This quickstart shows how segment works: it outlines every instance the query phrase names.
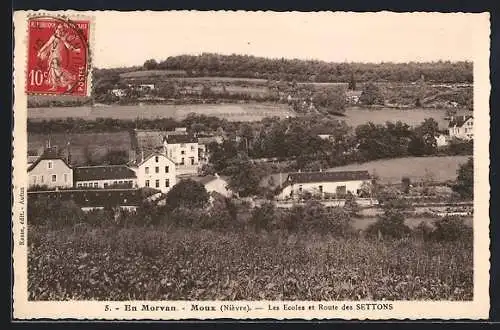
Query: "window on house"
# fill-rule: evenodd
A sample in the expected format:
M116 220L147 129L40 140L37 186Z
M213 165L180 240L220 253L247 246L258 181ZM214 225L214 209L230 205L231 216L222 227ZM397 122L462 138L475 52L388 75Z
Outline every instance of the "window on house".
M190 158L191 164L192 165L196 164L195 163L194 157L192 157Z
M159 162L159 156L155 156L155 162Z
M108 187L108 183L106 183L108 182L104 183L104 188L107 188Z
M80 184L79 182L77 185L78 188L81 188L82 186L81 182Z
M169 166L165 166L165 173L169 173Z
M323 193L323 186L321 185L320 184L319 189L320 193Z
M183 151L182 149L181 154L184 155L185 153L184 149Z
M145 174L149 174L149 167L145 167Z
M98 188L98 184L96 181L94 184L94 188Z
M87 187L87 183L83 183L83 187Z
M64 182L67 182L68 180L68 175L66 174L64 174Z
M184 158L181 158L181 160L180 164L183 165L185 164Z
M145 186L148 187L150 186L150 184L149 180L146 180L145 182Z
M43 185L44 181L44 177L42 174L41 178L41 182Z
M49 161L48 164L48 169L52 169L53 167L53 165L52 161Z
M169 187L170 186L169 179L166 179L165 182L165 187Z
M159 173L159 167L155 167L155 173Z
M299 192L302 192L303 189L302 185L299 185Z
M160 187L160 180L155 180L155 187L158 188Z
M51 176L51 178L52 182L56 182L57 181L57 177L55 174Z
M119 180L118 183L121 184L124 182L121 180Z

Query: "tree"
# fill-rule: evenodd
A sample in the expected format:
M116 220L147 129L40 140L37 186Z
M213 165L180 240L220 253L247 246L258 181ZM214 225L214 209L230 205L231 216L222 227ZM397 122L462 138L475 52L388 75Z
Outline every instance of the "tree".
M473 159L474 158L470 157L467 162L459 166L459 168L457 171L457 178L456 183L453 187L453 190L459 194L462 198L467 199L472 199L474 191L474 174Z
M154 59L150 59L146 61L145 61L143 66L145 70L154 70L158 68L158 64L156 60Z
M336 114L343 113L345 110L346 101L345 90L342 88L329 88L322 91L317 92L313 97L313 102L317 108L324 112L331 114Z
M114 165L120 165L125 164L127 163L129 159L127 153L128 152L124 150L110 149L102 159L101 161L103 164Z
M357 216L359 211L360 211L360 207L356 200L356 197L350 192L349 191L346 195L345 199L344 210L351 216Z
M244 157L238 157L233 160L232 164L228 167L227 172L230 173L230 178L228 184L229 188L233 191L237 193L241 197L245 197L258 194L259 190L260 177L259 176L256 168L249 160Z
M371 83L368 83L364 84L361 96L360 97L360 102L367 105L384 104L384 97L379 87L375 84L370 82Z
M353 91L356 90L356 82L355 78L354 73L355 72L351 71L350 81L349 82L348 89Z
M173 186L171 190L167 193L166 200L166 206L169 211L173 210L179 207L192 208L203 208L206 206L209 199L209 195L204 186L200 183L191 179L185 179Z

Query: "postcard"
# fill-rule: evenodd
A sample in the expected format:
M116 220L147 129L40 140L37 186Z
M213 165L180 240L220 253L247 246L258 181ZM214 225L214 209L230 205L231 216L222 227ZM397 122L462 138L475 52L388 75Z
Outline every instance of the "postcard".
M13 199L13 317L20 320L53 319L105 320L318 319L370 320L389 319L487 319L489 312L489 43L489 13L405 13L197 11L18 11L14 12Z

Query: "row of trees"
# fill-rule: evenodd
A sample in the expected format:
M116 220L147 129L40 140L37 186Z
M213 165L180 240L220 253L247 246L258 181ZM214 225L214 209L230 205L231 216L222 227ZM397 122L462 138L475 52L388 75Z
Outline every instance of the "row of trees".
M185 70L188 76L219 76L249 78L259 78L290 81L294 80L316 82L351 82L353 77L360 81L382 81L413 82L424 76L426 80L438 82L472 82L472 62L460 62L404 63L384 63L380 64L364 63L331 63L313 60L285 59L273 59L244 55L224 55L208 53L204 53L198 56L190 55L172 56L162 61L148 60L143 65L144 70Z
M217 197L210 203L208 194L203 185L191 180L184 180L179 183L167 194L165 207L143 203L135 212L120 211L111 207L101 210L84 213L73 202L45 199L39 199L29 204L28 217L30 224L49 226L57 228L82 224L93 226L169 226L217 230L253 230L257 232L281 230L289 233L308 232L333 235L346 238L359 235L359 231L353 227L353 220L357 215L359 208L354 198L349 198L344 207L327 208L319 202L310 201L303 205L296 205L289 209L280 209L268 202L252 209L231 199ZM409 228L405 223L404 211L408 206L405 201L392 198L383 204L384 212L375 222L364 230L364 235L378 239L398 239L410 236L416 236L425 240L466 240L472 238L472 230L459 218L449 217L435 221L433 226L423 223L415 229Z

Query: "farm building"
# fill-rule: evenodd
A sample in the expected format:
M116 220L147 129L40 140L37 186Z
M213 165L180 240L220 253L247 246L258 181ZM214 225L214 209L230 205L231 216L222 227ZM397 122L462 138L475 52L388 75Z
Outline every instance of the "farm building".
M74 186L78 188L106 188L114 186L118 187L119 186L132 188L137 186L137 178L135 172L125 165L106 165L104 166L92 166L76 167L74 170Z
M157 189L166 194L176 183L176 173L177 173L175 164L172 160L161 153L155 152L157 153L151 153L145 157L141 153L141 158L129 164L131 169L134 171L137 178L137 187L148 187Z
M28 187L39 186L46 186L50 188L67 188L73 186L73 170L66 160L58 155L57 148L49 147L29 166L27 170L29 179Z
M473 138L473 117L469 115L470 116L459 116L451 117L448 127L450 137L454 137L459 139L472 140Z
M328 172L320 171L318 172L298 172L289 174L278 195L278 199L285 199L298 197L305 193L309 193L316 196L323 197L333 196L337 197L342 197L349 193L356 195L360 195L363 185L369 182L371 177L368 171L354 171Z

